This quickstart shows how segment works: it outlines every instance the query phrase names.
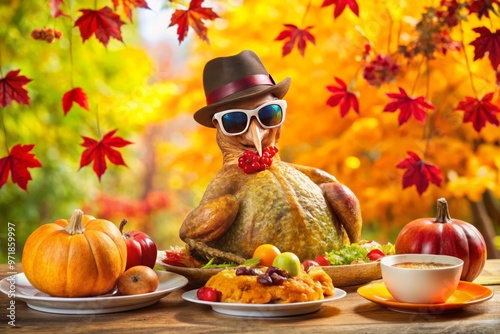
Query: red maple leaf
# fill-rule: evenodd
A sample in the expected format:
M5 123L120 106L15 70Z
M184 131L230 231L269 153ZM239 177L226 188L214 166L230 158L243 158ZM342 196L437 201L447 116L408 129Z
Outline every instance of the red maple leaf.
M480 59L487 53L494 70L497 70L500 63L500 30L498 30L494 33L485 27L477 27L471 30L481 35L474 40L475 41L469 43L475 47L474 52L474 60Z
M100 180L107 168L106 157L108 158L110 162L116 165L121 165L126 166L120 152L112 148L115 147L123 147L133 143L128 141L127 141L120 137L113 137L118 129L116 129L106 134L100 141L88 137L82 136L84 141L81 145L86 148L82 154L80 162L80 168L86 166L94 160L93 169Z
M41 163L35 158L35 154L28 153L33 149L35 145L26 145L16 144L10 151L9 155L0 159L0 190L8 179L9 173L11 173L12 182L18 185L23 190L27 191L27 183L32 179L28 168L42 167Z
M439 187L442 181L441 170L437 167L424 161L414 152L408 151L408 157L399 162L396 167L402 169L406 169L403 176L403 189L415 185L420 196L427 189L430 182Z
M471 0L473 1L468 1L468 3L465 7L469 10L469 14L474 13L476 13L479 19L481 19L483 15L488 18L490 17L489 14L490 11L494 13L496 15L495 9L493 7L494 2L497 6L500 6L500 2L497 0Z
M79 17L75 23L75 27L80 28L80 33L84 42L94 34L99 41L106 47L111 36L112 37L123 42L121 34L121 26L125 23L120 20L120 16L113 12L112 9L107 6L97 10L84 9L80 10L83 14Z
M357 0L324 0L324 1L321 7L325 7L329 6L333 4L335 5L334 14L334 18L336 18L341 15L347 5L355 15L359 17L359 7L356 1Z
M313 26L309 26L304 29L301 29L294 25L290 24L283 24L286 28L277 36L275 40L278 41L286 39L290 39L284 43L282 50L282 56L284 57L291 52L294 46L297 40L297 47L301 55L304 56L305 51L307 44L307 40L315 45L315 37L308 31L313 28Z
M500 113L500 108L491 102L493 98L494 92L487 93L480 101L478 98L468 97L468 96L463 100L459 102L455 110L464 110L463 122L465 123L469 122L473 124L474 129L478 132L486 125L486 121L497 126L499 125L499 121L496 116L496 113Z
M64 5L64 0L50 0L49 3L50 10L51 14L54 18L56 18L60 16L68 17L70 16L66 14L61 11L60 7L63 3Z
M348 90L348 88L344 81L339 78L335 77L335 81L337 82L339 86L330 85L325 87L333 94L327 99L326 105L333 107L340 105L340 112L342 119L346 115L351 108L357 113L359 114L359 104L358 100L356 96L352 91Z
M176 25L178 25L177 31L179 44L184 40L188 33L189 26L191 26L200 38L204 41L209 42L207 35L207 29L204 24L203 20L213 20L219 17L211 8L203 7L201 5L204 0L191 0L188 10L182 10L178 9L173 13L169 27Z
M386 112L394 112L399 109L401 111L398 117L399 125L406 123L412 115L418 122L424 123L426 119L427 114L424 108L431 109L436 109L433 105L425 101L425 99L422 95L416 98L409 97L405 90L399 86L400 93L386 93L386 95L395 100L386 105L383 111Z
M65 115L69 112L72 107L74 102L78 104L83 108L87 110L89 109L87 95L80 86L69 91L64 94L62 99L62 103L64 114Z
M16 101L21 104L30 105L29 100L28 91L22 86L28 83L32 80L24 76L18 76L20 70L15 70L7 73L6 77L0 79L0 106L5 107L9 105L14 101Z
M120 1L121 2L123 7L123 11L129 19L131 23L132 21L133 23L132 16L132 8L142 8L149 9L148 5L145 0L112 0L115 10L116 10L119 5Z

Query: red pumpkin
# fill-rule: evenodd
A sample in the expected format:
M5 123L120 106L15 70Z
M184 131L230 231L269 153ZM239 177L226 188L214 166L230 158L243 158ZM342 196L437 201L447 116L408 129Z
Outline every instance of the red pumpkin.
M119 229L123 236L127 247L127 257L126 270L132 267L142 265L146 266L150 268L154 268L157 257L157 247L153 240L146 233L139 231L133 231L123 232L123 229L127 222L127 220L123 218Z
M472 225L464 221L450 218L447 202L443 197L437 200L437 218L423 218L417 219L407 224L400 232L395 243L395 248L396 254L418 253L425 254L438 254L458 257L464 261L461 280L472 281L480 274L483 268L487 257L485 241L480 232Z

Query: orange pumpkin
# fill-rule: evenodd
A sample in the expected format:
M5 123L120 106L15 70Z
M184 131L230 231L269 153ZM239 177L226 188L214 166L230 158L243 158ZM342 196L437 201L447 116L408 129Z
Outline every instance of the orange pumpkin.
M63 219L38 227L28 238L24 247L22 259L23 270L30 283L39 290L52 296L63 297L81 297L101 295L109 292L115 287L117 279L125 270L127 255L127 249L123 237L118 228L112 222L86 215L80 210L75 210L69 220Z

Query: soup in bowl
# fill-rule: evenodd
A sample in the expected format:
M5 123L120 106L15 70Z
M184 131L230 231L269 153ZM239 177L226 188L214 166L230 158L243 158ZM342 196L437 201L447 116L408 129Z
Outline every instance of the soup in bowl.
M382 278L387 289L391 294L395 300L401 302L419 304L429 304L444 303L451 296L458 286L463 266L463 260L455 257L443 255L423 254L400 254L382 258L380 264L381 266Z

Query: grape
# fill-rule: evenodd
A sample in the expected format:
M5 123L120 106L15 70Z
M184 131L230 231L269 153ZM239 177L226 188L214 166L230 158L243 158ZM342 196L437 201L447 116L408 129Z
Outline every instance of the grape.
M248 266L244 266L242 267L238 267L236 270L236 276L256 276L262 274L262 273L259 269L250 267Z
M265 286L270 286L274 284L272 279L269 275L265 274L260 274L262 275L258 275L257 279L259 283Z

